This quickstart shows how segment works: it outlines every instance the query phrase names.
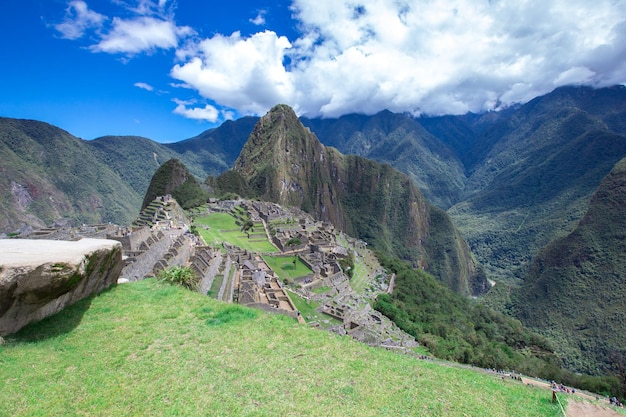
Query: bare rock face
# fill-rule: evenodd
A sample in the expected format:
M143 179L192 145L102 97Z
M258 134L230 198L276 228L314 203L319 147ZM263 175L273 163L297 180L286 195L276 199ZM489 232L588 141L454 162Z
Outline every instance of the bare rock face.
M0 336L14 333L31 322L45 318L90 295L101 291L116 283L123 266L121 244L117 241L101 239L84 239L77 241L60 241L44 240L10 239L0 241Z

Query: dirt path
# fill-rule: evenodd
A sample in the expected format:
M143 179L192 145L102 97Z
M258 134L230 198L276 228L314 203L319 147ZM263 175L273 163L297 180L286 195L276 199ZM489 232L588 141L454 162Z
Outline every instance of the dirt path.
M595 397L582 392L577 391L574 395L585 400L585 401L578 401L571 398L568 402L566 413L566 417L623 417L625 416L609 408L608 401L605 406L604 404L591 403L587 401L596 401ZM551 389L551 385L542 381L536 380L534 379L522 378L522 382L526 385L532 385L547 389Z
M568 402L568 406L566 411L567 417L623 417L623 415L615 411L597 404L593 404L586 402L580 402L572 400Z

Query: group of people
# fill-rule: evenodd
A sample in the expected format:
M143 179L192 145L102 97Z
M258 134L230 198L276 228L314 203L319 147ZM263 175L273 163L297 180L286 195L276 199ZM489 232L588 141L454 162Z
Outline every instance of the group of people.
M616 397L611 397L609 400L611 405L613 405L617 407L624 407L624 404L619 401Z

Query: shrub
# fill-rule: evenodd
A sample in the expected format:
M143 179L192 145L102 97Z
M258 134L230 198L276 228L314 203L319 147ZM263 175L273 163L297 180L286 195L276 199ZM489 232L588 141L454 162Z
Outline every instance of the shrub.
M186 288L192 290L196 290L198 286L198 279L196 275L193 270L188 267L174 266L167 269L160 271L157 275L157 280L173 285L178 285Z

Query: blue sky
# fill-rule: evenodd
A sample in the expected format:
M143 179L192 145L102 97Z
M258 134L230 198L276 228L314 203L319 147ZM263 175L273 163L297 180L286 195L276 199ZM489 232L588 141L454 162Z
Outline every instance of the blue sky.
M514 2L493 0L281 0L277 1L105 0L0 0L0 55L0 116L36 119L54 124L85 140L105 135L140 135L165 143L192 137L227 120L249 114L263 114L276 103L287 103L301 115L331 117L354 112L372 114L384 109L415 114L454 114L492 110L523 102L567 84L602 86L626 83L626 0L563 0Z

